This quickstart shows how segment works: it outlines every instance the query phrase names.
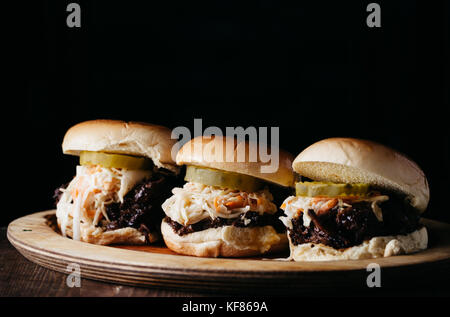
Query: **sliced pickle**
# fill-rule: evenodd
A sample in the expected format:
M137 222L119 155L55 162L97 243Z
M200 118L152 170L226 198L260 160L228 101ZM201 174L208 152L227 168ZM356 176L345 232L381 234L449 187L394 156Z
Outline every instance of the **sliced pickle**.
M203 168L195 166L187 166L185 180L187 181L200 183L205 185L214 186L225 188L235 189L248 192L254 192L260 190L264 185L264 181L258 179L247 175L235 173L212 169L207 168Z
M101 152L85 151L80 152L80 165L99 165L106 168L121 168L130 170L145 169L151 169L153 165L152 161L147 158L121 154L114 154Z
M334 197L337 196L364 196L368 194L370 189L368 184L359 183L353 184L341 184L326 182L296 182L296 195L299 196L313 197L320 196Z

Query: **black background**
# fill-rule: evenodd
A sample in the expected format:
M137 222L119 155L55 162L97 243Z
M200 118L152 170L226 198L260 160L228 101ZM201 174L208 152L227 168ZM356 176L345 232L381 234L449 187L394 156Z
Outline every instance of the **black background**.
M429 179L432 197L426 217L450 222L449 197L449 70L449 3L445 1L377 1L381 6L381 28L368 28L366 22L368 1L297 1L293 3L277 1L77 1L81 6L82 28L68 28L66 22L68 1L31 1L20 8L21 19L8 27L13 43L8 49L13 57L5 62L13 66L18 90L13 102L4 105L10 112L3 125L7 130L2 146L7 191L0 220L2 225L24 214L52 208L53 189L70 180L75 173L76 158L61 154L61 144L65 131L73 124L89 119L106 118L143 121L160 124L173 128L179 126L193 127L193 118L203 118L203 126L255 126L280 127L281 147L296 155L309 144L326 137L351 136L376 140L404 152L421 166Z

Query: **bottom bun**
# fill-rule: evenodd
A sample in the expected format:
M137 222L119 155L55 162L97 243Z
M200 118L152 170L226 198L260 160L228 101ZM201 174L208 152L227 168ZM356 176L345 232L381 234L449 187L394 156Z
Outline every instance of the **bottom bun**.
M279 252L287 249L288 245L287 234L278 234L272 226L242 228L234 226L225 226L217 228L213 228L191 233L181 236L175 233L171 226L163 219L161 226L161 231L165 242L168 248L180 254L204 257L242 257Z
M140 245L146 243L146 236L141 232L136 229L131 227L127 227L114 230L106 231L98 227L92 225L88 225L81 223L80 226L80 241L99 245L122 244ZM147 236L149 242L152 243L159 240L159 234L155 232L150 232ZM70 221L66 229L66 235L72 238L73 236L72 225ZM58 219L58 227L61 231L61 226Z
M369 240L363 242L362 244L344 249L335 249L329 246L322 244L307 243L298 245L293 245L289 238L291 252L290 259L297 261L318 261L341 260L353 260L386 257L403 254L407 254L417 252L427 248L428 238L426 227L422 228L406 235L374 237Z

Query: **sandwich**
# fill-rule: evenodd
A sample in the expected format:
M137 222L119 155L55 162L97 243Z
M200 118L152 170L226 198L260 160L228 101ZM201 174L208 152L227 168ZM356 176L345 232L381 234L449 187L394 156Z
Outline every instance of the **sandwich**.
M219 136L196 137L184 145L177 154L176 161L178 165L186 165L186 182L183 187L173 189L173 195L163 203L162 208L166 215L161 224L161 232L166 245L172 250L180 254L204 257L241 257L280 252L289 248L284 226L279 219L283 212L277 207L277 201L272 194L285 192L293 185L292 156L287 152L279 151L279 164L275 172L263 173L261 167L265 165L259 156L254 160L249 159L251 152L258 153L258 144ZM226 142L233 142L234 146L227 153ZM239 155L245 153L245 159L240 160ZM216 155L223 152L223 156Z
M76 168L76 175L69 183L57 189L55 193L57 223L62 235L70 237L74 240L103 245L114 244L140 244L153 243L160 238L159 227L164 214L160 206L171 193L171 189L178 184L177 177L179 170L171 156L171 151L175 141L171 139L171 130L165 127L144 123L109 120L93 120L80 123L72 127L66 132L62 145L63 153L80 157L80 163Z
M318 142L308 147L295 158L292 169L301 177L300 181L295 183L296 195L288 197L281 206L285 213L281 219L287 228L292 260L299 261L312 261L361 259L385 257L416 252L426 249L428 241L427 231L420 221L420 215L426 210L429 199L429 189L427 180L423 172L416 163L404 155L390 148L374 142L351 138L330 138Z

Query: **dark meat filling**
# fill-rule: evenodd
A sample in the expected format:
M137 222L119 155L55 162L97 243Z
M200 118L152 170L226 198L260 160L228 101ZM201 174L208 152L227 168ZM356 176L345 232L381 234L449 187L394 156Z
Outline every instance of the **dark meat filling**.
M160 224L164 216L164 213L161 208L162 203L171 195L172 188L180 185L181 180L169 172L161 169L154 173L151 178L143 181L134 186L124 197L123 203L113 203L106 205L106 212L110 221L103 220L99 222L98 226L101 226L106 231L129 227L135 228L142 232L146 236L150 231L155 231L159 232ZM62 194L60 188L66 188L68 183L55 190L54 199L57 204Z
M420 218L418 213L403 202L402 198L391 197L388 201L384 202L379 205L382 211L383 218L382 222L378 221L372 210L370 202L360 202L354 203L351 207L343 208L335 207L326 212L319 215L312 210L306 211L312 220L309 227L303 226L303 216L292 219L293 228L289 230L289 235L293 244L296 245L306 243L321 243L332 247L336 249L346 248L360 244L364 241L377 236L398 235L402 235L410 233L421 227L419 220Z
M285 232L285 228L283 224L278 218L284 213L280 210L273 214L265 214L261 215L257 212L249 211L239 217L231 219L221 218L219 217L214 219L208 218L191 225L185 226L175 221L168 217L164 220L171 226L175 233L181 236L187 234L212 228L216 228L224 226L248 227L264 226L271 225L279 233Z
M106 205L106 212L110 222L103 221L101 224L107 231L127 227L131 227L137 229L146 235L151 231L159 231L160 223L164 216L164 213L161 208L162 203L171 195L171 189L178 185L178 181L173 175L159 173L155 173L151 178L141 182L131 189L124 197L123 203L113 203Z

